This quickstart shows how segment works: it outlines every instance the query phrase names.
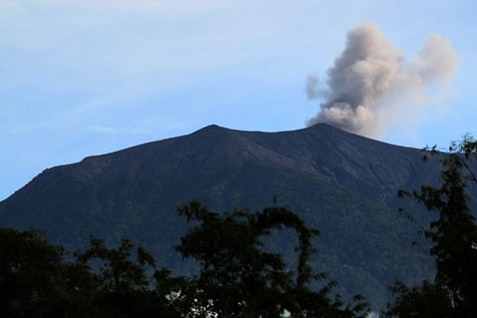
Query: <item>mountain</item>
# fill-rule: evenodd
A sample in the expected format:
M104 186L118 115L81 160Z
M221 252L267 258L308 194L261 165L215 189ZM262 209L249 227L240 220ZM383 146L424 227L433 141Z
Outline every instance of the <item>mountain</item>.
M174 248L188 227L185 221L177 216L176 207L196 198L216 211L230 211L236 208L259 209L272 204L272 198L278 198L278 204L289 207L322 233L316 241L319 253L313 259L315 269L329 273L329 278L341 282L338 291L347 296L362 292L376 308L382 308L389 298L388 285L396 281L413 283L433 276L433 264L424 246L412 247L410 242L416 238L416 228L396 211L399 206L408 203L397 199L397 189L414 189L423 184L437 184L441 167L438 162L423 163L420 150L391 145L351 134L324 124L318 124L305 129L273 133L238 131L211 125L189 135L149 143L104 155L88 157L78 163L46 169L29 183L0 204L0 225L21 229L34 228L44 230L47 238L73 249L87 245L90 235L102 238L109 244L117 243L123 236L142 243L155 254L160 265L171 267L182 273L193 271L193 263L182 263ZM284 253L290 263L294 262L293 246L295 239L291 232L275 236L266 242L271 249Z

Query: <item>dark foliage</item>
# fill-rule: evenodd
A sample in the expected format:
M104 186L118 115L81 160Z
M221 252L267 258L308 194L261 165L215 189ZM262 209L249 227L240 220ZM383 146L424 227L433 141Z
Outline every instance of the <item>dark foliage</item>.
M358 295L355 306L344 307L340 300L332 301L329 297L329 292L333 284L329 284L317 291L311 290L308 284L324 276L315 274L309 264L309 258L312 251L311 238L319 233L307 227L297 215L285 208L266 208L258 214L240 210L228 215L222 216L203 207L197 201L180 208L180 214L186 216L188 221L196 224L182 240L177 249L183 256L196 258L201 264L200 274L191 281L192 293L187 299L194 300L195 306L204 310L200 315L206 317L208 311L216 312L220 317L280 317L285 308L294 317L362 317L366 312L367 306ZM264 252L261 248L261 238L272 230L283 227L295 230L298 236L298 245L296 249L298 256L298 264L295 270L289 270L279 254Z
M86 316L93 313L89 308L88 303L94 293L94 280L92 275L83 267L77 264L72 264L64 261L64 252L62 247L53 245L46 241L38 232L32 231L19 232L11 229L0 229L0 317L67 317Z
M449 297L448 290L437 284L424 281L422 285L410 288L402 284L397 284L391 287L393 294L397 296L395 303L389 306L387 311L384 315L384 317L414 318L446 318L451 317L452 307Z
M422 286L410 288L401 285L393 291L398 295L396 302L390 306L386 314L387 317L451 317L468 318L477 316L477 225L468 203L469 198L467 187L468 182L477 182L471 165L477 150L477 143L472 139L467 137L461 142L452 144L443 160L442 186L438 188L423 185L420 190L412 193L400 192L401 196L411 196L420 203L429 211L435 211L438 217L424 231L424 235L433 243L429 253L435 258L437 273L433 285L425 281ZM436 153L434 147L430 153Z
M62 247L51 244L35 231L20 232L8 229L0 229L0 317L166 317L208 317L212 314L221 317L280 317L286 311L290 312L292 317L359 318L366 314L367 306L358 295L353 306L346 306L337 298L331 301L329 294L333 284L329 284L318 290L312 290L310 283L324 276L315 274L308 263L312 251L311 238L319 232L309 228L297 215L284 208L268 208L259 213L239 211L223 216L210 211L194 201L178 211L194 224L176 249L185 257L192 257L199 260L201 267L200 274L194 277L173 277L169 269L157 270L154 258L142 247L135 248L129 240L123 239L118 248L107 248L100 239L92 238L88 249L74 253L74 257L66 255ZM272 231L283 227L295 230L298 237L298 264L296 270L289 269L282 259L281 255L263 251L261 238Z

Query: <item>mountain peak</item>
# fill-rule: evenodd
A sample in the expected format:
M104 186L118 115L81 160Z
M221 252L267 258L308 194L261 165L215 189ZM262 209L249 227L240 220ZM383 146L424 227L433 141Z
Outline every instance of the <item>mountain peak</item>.
M199 131L212 131L223 130L227 129L227 128L219 126L220 125L215 124L211 124L209 125L208 125L198 130Z
M274 131L270 132L259 130L250 130L234 129L221 126L215 124L211 124L197 130L193 133L204 132L212 132L227 131L231 131L241 133L263 133L267 134L274 133L278 133L280 134L301 131L312 131L319 132L317 131L328 132L335 131L340 133L349 134L353 135L353 134L342 130L338 128L325 123L318 123L308 127L288 130L282 131Z

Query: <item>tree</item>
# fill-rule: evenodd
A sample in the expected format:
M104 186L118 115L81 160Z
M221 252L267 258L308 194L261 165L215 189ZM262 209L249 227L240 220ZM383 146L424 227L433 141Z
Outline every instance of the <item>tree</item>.
M319 233L318 231L308 228L303 220L286 208L267 208L256 214L240 210L230 214L221 215L210 211L196 201L179 208L179 213L194 225L183 239L177 249L184 257L192 257L199 261L201 267L200 274L191 280L186 296L198 317L208 317L212 312L221 317L280 317L286 309L294 317L360 317L366 313L367 307L358 296L356 306L343 307L339 299L331 300L329 294L333 284L329 284L317 291L310 289L310 283L323 277L323 274L315 274L308 263L312 249L311 238ZM298 245L295 249L298 253L298 264L296 270L288 270L280 255L263 251L261 248L263 236L269 234L271 229L279 229L283 227L295 230L298 236Z
M49 244L39 233L32 231L21 232L10 229L0 229L0 317L99 317L103 318L130 317L194 318L204 317L277 318L288 312L293 317L356 318L364 316L369 308L358 295L354 304L345 306L338 296L332 300L329 294L335 283L329 283L319 289L311 288L312 283L323 278L324 274L315 274L309 264L309 257L313 251L312 238L319 232L308 227L296 214L285 208L267 208L256 214L240 210L230 214L221 215L210 211L195 201L179 209L179 214L186 217L192 225L176 249L185 257L192 257L199 261L200 273L193 277L174 277L170 269L156 270L154 258L141 246L135 248L128 239L123 239L117 248L106 247L101 239L91 238L89 248L74 254L75 258L69 257L61 246ZM272 231L283 227L294 230L298 237L296 269L291 270L282 260L281 255L264 251L262 238Z
M387 311L384 315L386 317L413 318L447 318L451 317L452 311L452 307L449 295L448 290L437 283L432 283L428 281L423 281L422 285L410 288L404 285L399 283L391 287L393 294L397 296L396 301L392 304L388 306Z
M154 267L155 262L151 255L141 246L135 250L136 262L131 261L131 253L133 246L129 240L123 239L119 248L106 248L101 240L92 237L89 248L85 251L76 253L76 261L60 246L51 244L43 238L41 233L34 231L17 231L13 229L0 228L0 317L102 317L158 317L173 318L180 317L181 312L165 296L177 287L182 278L171 278L169 271L161 270L147 276L145 266ZM152 275L157 286L154 289ZM93 263L94 270L89 263Z
M99 280L104 290L119 293L137 289L144 290L149 286L149 282L145 272L145 266L148 265L155 268L155 261L151 254L145 250L141 245L136 249L136 263L130 260L133 244L127 239L122 239L121 244L117 249L105 247L103 241L97 238L91 238L90 243L90 247L84 252L75 254L80 265L85 265L92 260L98 260L102 263L99 272Z
M477 183L472 164L477 152L477 142L468 136L460 142L451 144L448 154L437 153L434 146L430 153L442 156L443 171L441 175L442 183L441 187L422 186L419 191L407 192L401 191L399 196L411 196L428 210L437 213L437 219L431 222L428 229L424 231L424 236L432 242L430 253L435 259L437 272L433 286L426 283L421 287L412 289L402 288L395 290L398 296L396 303L390 306L386 317L408 317L405 315L400 315L401 309L412 304L414 312L409 317L431 317L422 313L431 311L423 307L440 305L444 303L449 305L451 309L446 317L475 317L477 313L477 230L474 217L468 203L468 183ZM418 302L418 297L429 300L430 295L435 295L432 301ZM447 301L443 302L442 298L443 294L447 296Z
M103 317L156 317L173 318L180 317L180 311L174 306L174 302L166 298L183 279L170 277L170 271L166 270L156 271L155 266L156 262L152 255L141 246L137 247L134 252L134 246L130 240L123 238L118 248L109 248L104 245L103 241L97 238L91 238L89 248L85 251L76 253L77 264L93 273L96 281L96 290L93 295L91 304L96 308L96 315ZM157 287L154 289L152 276ZM90 262L96 270L91 269ZM135 253L135 261L131 260Z
M61 246L51 244L45 240L39 232L33 231L26 231L20 232L12 229L0 228L0 317L81 317L92 316L93 313L87 305L93 286L92 276L85 269L64 261L65 252Z

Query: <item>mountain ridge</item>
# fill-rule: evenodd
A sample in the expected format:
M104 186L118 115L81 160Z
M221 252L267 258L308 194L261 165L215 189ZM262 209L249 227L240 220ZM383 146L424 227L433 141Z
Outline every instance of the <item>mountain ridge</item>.
M341 282L340 291L348 296L361 291L379 308L383 307L387 299L386 285L395 281L414 282L432 275L432 262L426 254L410 247L415 229L397 215L398 201L396 195L397 189L412 189L424 183L436 183L439 177L440 167L437 162L426 164L421 161L422 153L417 149L391 145L351 134L324 124L318 124L304 129L282 132L241 131L210 125L187 135L147 143L102 155L86 157L79 162L46 169L24 187L0 203L0 225L23 229L34 227L45 230L48 238L72 248L84 247L90 235L101 237L109 244L114 244L124 235L144 244L160 259L159 264L188 272L191 268L183 267L173 249L187 228L185 221L178 218L175 211L177 206L196 198L216 211L230 211L236 208L258 209L271 204L272 197L278 197L279 203L289 206L312 226L318 228L323 235L316 241L320 252L315 263L317 270L330 272L331 277ZM289 245L286 238L276 238L273 248L287 253L288 260L292 262L292 253L281 248ZM397 255L388 255L393 249Z

